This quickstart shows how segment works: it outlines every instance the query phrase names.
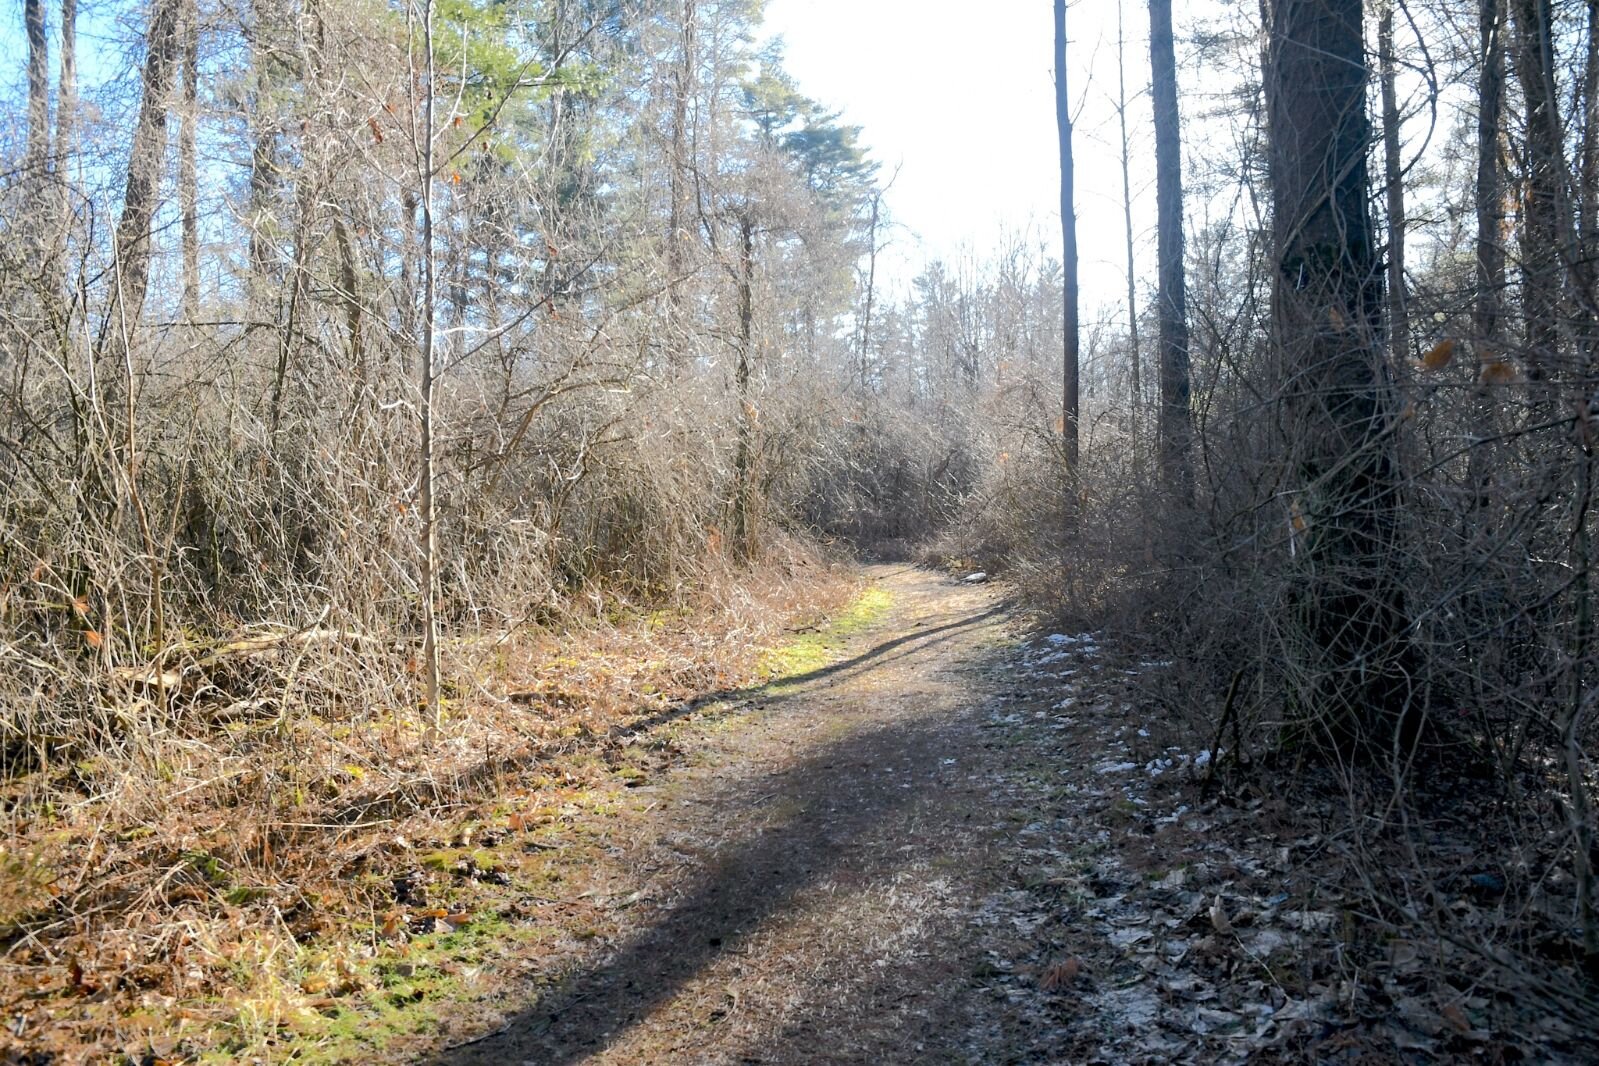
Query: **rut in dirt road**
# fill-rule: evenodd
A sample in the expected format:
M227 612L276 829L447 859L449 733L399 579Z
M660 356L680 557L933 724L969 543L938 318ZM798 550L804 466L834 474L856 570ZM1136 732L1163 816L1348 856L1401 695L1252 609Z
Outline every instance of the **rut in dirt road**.
M718 772L660 806L625 839L612 840L640 875L637 892L658 901L629 937L566 978L497 1034L445 1054L439 1063L787 1062L1036 1061L1050 1052L1049 1025L1000 1011L975 982L994 939L978 912L1015 867L991 801L1007 750L985 734L978 709L998 685L1010 615L993 588L965 586L923 571L880 569L875 576L893 597L894 610L839 662L788 682L761 698L757 725L720 748L710 740L701 754Z

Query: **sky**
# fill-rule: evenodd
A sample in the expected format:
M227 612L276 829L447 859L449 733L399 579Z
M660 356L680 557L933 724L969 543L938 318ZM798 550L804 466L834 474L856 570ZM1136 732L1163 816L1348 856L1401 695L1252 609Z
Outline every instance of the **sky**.
M1054 106L1052 3L1044 0L768 0L765 30L784 39L788 69L803 92L842 112L843 120L863 127L862 139L888 175L901 168L886 201L900 226L891 267L902 285L927 258L992 253L1008 234L1029 230L1059 257L1059 168ZM1084 304L1090 307L1124 303L1126 279L1120 140L1114 103L1117 95L1117 3L1113 0L1078 0L1068 8L1069 90L1078 114L1075 142L1079 239ZM1145 275L1153 223L1153 194L1147 86L1147 4L1126 3L1126 64L1139 273Z

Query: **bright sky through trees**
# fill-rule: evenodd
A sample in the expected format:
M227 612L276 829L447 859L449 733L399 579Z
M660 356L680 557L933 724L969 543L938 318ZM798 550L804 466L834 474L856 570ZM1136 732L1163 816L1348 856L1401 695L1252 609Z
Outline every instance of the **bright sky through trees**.
M1045 0L801 0L770 0L766 29L785 40L787 65L804 92L842 111L845 120L863 127L862 139L883 164L885 177L903 166L888 203L906 232L897 238L893 267L903 281L928 257L956 257L964 247L981 254L993 251L1004 233L1025 230L1058 253L1057 209L1059 172L1054 131L1051 5ZM1069 8L1073 95L1081 102L1078 132L1078 207L1085 310L1124 301L1125 275L1118 132L1115 119L1117 7L1113 0L1079 0ZM1153 261L1153 167L1147 82L1147 7L1139 0L1125 3L1127 84L1141 274Z

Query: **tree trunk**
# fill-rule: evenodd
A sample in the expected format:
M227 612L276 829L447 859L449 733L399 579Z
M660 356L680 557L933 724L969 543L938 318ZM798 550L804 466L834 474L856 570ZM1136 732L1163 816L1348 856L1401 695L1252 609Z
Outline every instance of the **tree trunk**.
M1126 292L1129 332L1133 432L1135 436L1135 450L1142 447L1136 436L1140 430L1143 405L1141 350L1137 309L1133 212L1130 172L1130 144L1127 121L1127 102L1125 80L1125 46L1122 2L1118 0L1118 30L1117 51L1118 73L1118 98L1117 105L1120 133L1120 156L1123 190L1125 252L1126 260Z
M129 156L121 216L115 231L115 264L112 293L99 347L127 355L127 344L141 317L149 278L151 222L156 205L160 173L166 149L167 102L178 59L178 14L181 0L157 0L147 36L147 53L142 74L142 98Z
M1394 36L1394 11L1397 0L1381 0L1378 31L1388 235L1387 274L1387 296L1390 358L1401 359L1409 352L1409 342L1405 272L1406 217L1401 154L1401 120L1397 99Z
M339 296L345 315L350 366L357 373L357 382L366 383L366 372L361 325L362 314L360 290L353 245L344 216L340 213L334 217L333 232L337 261Z
M1184 499L1192 497L1192 471L1190 455L1192 434L1190 362L1185 271L1184 206L1180 125L1171 5L1171 0L1150 0L1152 91L1156 151L1159 273L1158 314L1160 361L1160 414L1159 437L1162 475L1168 489Z
M1476 226L1475 255L1476 290L1473 308L1473 342L1479 367L1485 369L1505 356L1499 332L1502 297L1506 282L1506 253L1504 243L1504 186L1501 163L1502 114L1505 77L1505 0L1479 0L1479 29L1482 60L1478 80L1477 161L1475 196ZM1492 473L1496 407L1485 374L1474 398L1477 440L1471 450L1468 464L1473 496L1473 510L1481 512L1488 507Z
M1273 200L1275 277L1272 319L1287 415L1286 455L1297 498L1289 525L1295 539L1294 628L1289 664L1303 721L1345 748L1385 748L1396 736L1412 740L1404 664L1406 622L1400 577L1395 571L1398 477L1392 425L1394 396L1379 343L1382 289L1368 201L1366 88L1368 84L1361 0L1274 0L1269 10L1266 94Z
M77 0L61 0L61 48L56 127L56 152L58 172L69 167L75 151L75 125L77 105L76 52L76 28Z
M1566 251L1561 216L1565 161L1553 68L1554 55L1551 0L1514 0L1512 7L1517 35L1515 66L1526 109L1524 210L1520 236L1527 373L1535 381L1534 399L1542 407L1553 401L1553 386L1547 382L1558 373L1561 297L1565 275L1563 255Z
M1074 203L1074 162L1072 144L1072 123L1068 90L1066 12L1065 0L1054 0L1055 39L1054 54L1056 79L1055 96L1061 176L1060 203L1063 257L1063 409L1062 426L1064 455L1069 470L1076 474L1080 454L1079 413L1079 312L1078 257Z
M182 314L191 324L199 314L199 258L197 188L196 131L198 121L198 6L196 0L186 0L183 15L182 44L183 84L179 140L179 187L182 251Z
M738 558L744 562L753 558L755 548L752 515L753 409L749 396L750 369L753 337L753 281L754 271L753 218L747 208L740 217L739 329L735 383L738 406L733 525L734 548Z
M435 407L436 385L435 328L437 287L432 190L436 167L434 126L435 64L433 33L433 0L424 0L422 12L422 41L425 52L421 128L415 142L422 233L420 263L423 280L420 358L418 383L420 436L418 505L421 520L419 585L423 630L422 664L424 709L430 739L436 739L442 727L441 676L437 606L439 585L435 483Z
M1582 243L1584 261L1592 261L1599 248L1599 178L1599 0L1587 0L1586 48L1582 82L1583 127L1579 198L1579 237ZM1593 301L1595 294L1589 293L1588 300Z
M28 107L26 144L24 166L30 184L37 188L42 187L46 179L46 170L50 152L48 73L49 63L43 0L24 0L24 20L28 51L27 67Z
M271 54L271 44L281 34L283 19L278 0L251 0L254 18L248 33L253 68L248 120L252 144L249 178L248 231L249 279L246 286L250 319L265 322L275 288L271 278L276 251L271 233L276 193L281 180L277 141L279 129L273 91L280 76L278 61Z
M681 287L688 270L688 241L687 222L690 211L688 200L689 178L688 107L695 83L697 1L683 0L681 16L679 64L672 77L671 156L669 163L669 207L667 253L667 280L668 340L671 362L680 364L686 350L681 333L685 328Z
M864 393L869 388L868 373L872 320L874 308L878 252L877 234L880 221L882 190L874 190L871 200L868 233L868 268L865 287L864 303L858 348L858 369L860 385Z
M55 193L49 209L49 223L53 226L46 253L47 291L61 294L66 272L66 251L74 214L70 193L76 149L75 121L77 108L76 43L77 0L61 0L61 48L54 150L52 164L55 181Z

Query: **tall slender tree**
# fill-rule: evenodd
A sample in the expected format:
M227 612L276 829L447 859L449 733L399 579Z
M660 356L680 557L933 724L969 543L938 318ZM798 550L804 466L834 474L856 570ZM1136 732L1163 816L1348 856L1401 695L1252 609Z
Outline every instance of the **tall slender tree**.
M48 83L49 57L45 23L44 0L24 0L24 24L28 50L27 68L28 104L25 166L28 170L30 183L41 185L46 180L45 169L49 155L49 106Z
M1191 450L1192 428L1189 342L1185 272L1184 207L1179 110L1171 0L1150 0L1151 35L1150 39L1157 180L1157 225L1159 290L1157 300L1160 359L1160 408L1159 439L1162 476L1168 488L1186 498L1192 491Z
M1136 288L1135 242L1131 180L1131 149L1127 117L1128 102L1126 88L1124 14L1122 0L1117 1L1117 114L1119 123L1126 275L1126 295L1128 319L1130 380L1134 432L1139 433L1143 405L1142 362Z
M1405 267L1406 214L1401 149L1401 117L1397 96L1397 62L1394 39L1394 23L1396 0L1381 0L1378 29L1380 85L1388 239L1387 264L1387 296L1389 345L1392 356L1397 359L1407 353L1409 329L1407 311Z
M689 231L691 154L690 105L698 87L697 67L698 59L698 0L682 0L680 19L677 61L671 75L669 190L666 254L668 329L668 342L674 363L685 358L679 334L684 327L682 320L684 303L682 288L688 269L691 235Z
M61 11L59 77L56 126L56 151L58 171L68 169L75 150L74 143L76 138L75 125L77 114L76 41L77 0L61 0Z
M142 96L127 165L122 210L114 235L115 263L112 292L100 342L101 350L126 355L126 344L141 318L148 286L151 251L151 223L156 206L161 169L166 149L167 104L179 58L178 31L180 0L156 0L147 34L147 51L142 73Z
M1561 305L1569 251L1562 219L1567 171L1554 62L1554 20L1552 0L1512 0L1511 9L1516 36L1514 65L1525 108L1525 150L1523 208L1519 237L1526 352L1529 376L1535 380L1535 397L1544 405L1554 400L1550 379L1559 373Z
M1069 469L1075 473L1080 455L1080 427L1079 369L1080 363L1078 258L1075 210L1073 136L1067 69L1067 25L1065 0L1054 0L1054 21L1055 98L1061 179L1060 186L1060 207L1062 234L1063 299L1063 408L1062 425L1064 453Z
M181 33L182 97L180 114L178 187L180 204L182 256L182 310L185 318L192 322L199 312L199 250L197 141L198 107L199 13L197 0L187 0L183 8Z
M1506 278L1506 250L1504 244L1504 185L1501 155L1503 101L1505 81L1505 0L1478 0L1480 60L1477 85L1478 99L1476 148L1475 209L1476 218L1475 263L1476 287L1473 304L1473 342L1479 364L1485 370L1504 357L1500 318ZM1473 494L1473 510L1481 512L1488 508L1496 407L1486 379L1478 384L1474 401L1477 438L1468 457Z
M751 560L755 551L753 504L753 423L754 409L750 396L751 363L753 355L755 243L755 226L753 208L746 202L736 212L739 233L738 288L738 334L735 369L736 419L737 429L733 510L733 537L736 556L742 561Z

